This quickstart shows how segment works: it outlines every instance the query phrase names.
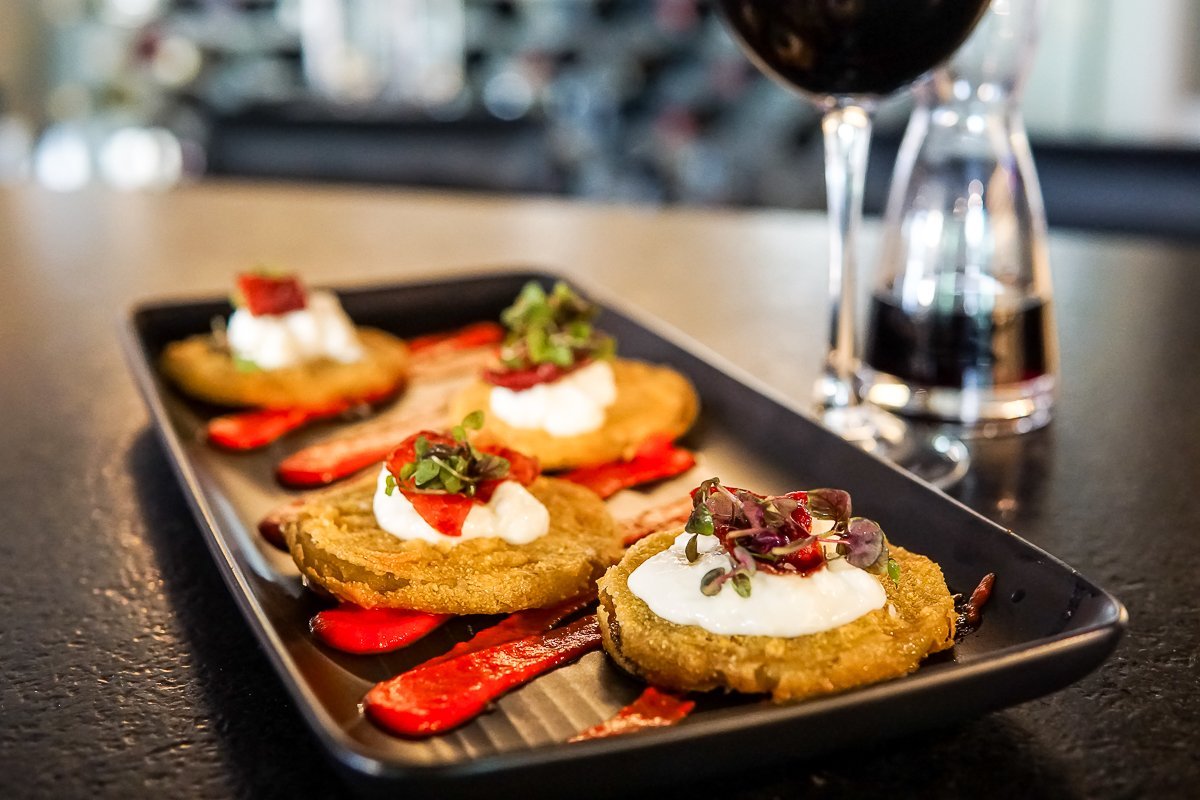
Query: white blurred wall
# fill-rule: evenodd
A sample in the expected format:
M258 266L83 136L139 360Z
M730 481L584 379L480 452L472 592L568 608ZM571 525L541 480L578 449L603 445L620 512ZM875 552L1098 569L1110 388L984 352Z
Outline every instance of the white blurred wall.
M1200 3L1195 0L1048 0L1037 61L1027 87L1024 108L1027 126L1034 138L1152 142L1175 141L1200 145Z

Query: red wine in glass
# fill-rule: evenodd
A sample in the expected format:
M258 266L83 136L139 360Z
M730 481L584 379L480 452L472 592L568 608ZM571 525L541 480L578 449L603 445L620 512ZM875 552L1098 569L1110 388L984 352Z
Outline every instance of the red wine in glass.
M759 68L781 82L820 97L885 96L905 86L946 59L963 43L991 0L717 0L728 23Z

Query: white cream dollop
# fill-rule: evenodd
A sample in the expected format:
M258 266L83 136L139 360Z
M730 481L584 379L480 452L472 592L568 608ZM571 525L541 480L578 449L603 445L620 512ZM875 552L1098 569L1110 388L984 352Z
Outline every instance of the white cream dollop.
M608 361L595 361L556 380L538 384L525 390L514 390L498 386L492 388L489 401L490 409L497 417L515 428L543 430L554 436L570 436L589 432L601 428L605 419L605 410L615 402L617 391L612 367Z
M438 531L423 519L400 490L386 493L387 478L390 474L385 464L381 469L373 501L373 511L380 528L401 539L418 539L432 543L456 544L467 539L494 537L515 545L527 544L546 534L549 529L549 513L545 506L518 482L509 480L501 483L487 503L474 505L464 521L461 536L449 536Z
M681 533L669 548L647 559L630 574L628 584L630 591L644 601L654 614L676 624L698 626L712 633L723 635L757 635L787 638L815 633L839 627L885 605L887 594L877 579L870 574L839 559L831 560L822 568L806 576L771 574L761 571L751 576L751 596L743 598L728 584L714 596L704 596L700 590L700 579L713 568L730 568L730 561L716 536L700 536L697 543L700 556L694 564L688 564L685 547L692 534Z
M226 325L226 337L230 348L235 357L247 360L264 370L280 369L325 357L343 363L351 363L362 359L364 352L353 323L345 313L335 295L329 292L313 291L307 295L306 308L282 314L255 316L243 307L234 311Z

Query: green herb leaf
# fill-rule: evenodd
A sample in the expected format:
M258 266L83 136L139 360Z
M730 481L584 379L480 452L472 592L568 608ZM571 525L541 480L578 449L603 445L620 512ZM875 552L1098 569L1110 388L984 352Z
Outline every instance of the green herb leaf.
M719 593L723 584L721 580L727 570L719 567L706 573L702 578L700 584L701 593L706 596L714 596Z
M693 535L688 541L685 547L685 555L689 563L689 564L693 564L699 559L698 546L698 535Z
M897 561L893 558L888 558L887 565L887 571L888 577L892 580L894 584L898 586L901 572L901 568Z
M501 480L509 474L512 465L507 459L491 454L480 453L467 439L467 429L480 429L484 421L482 412L477 411L470 414L451 430L453 442L439 441L435 444L422 435L413 442L414 460L401 466L395 478L388 478L396 483L410 481L412 486L424 492L460 493L469 496L474 496L478 485L485 480Z
M394 476L390 474L388 474L385 479L385 495L392 496L397 487L397 482Z
M429 483L440 474L440 467L438 463L430 459L418 461L413 477L414 483L419 487Z
M694 508L684 528L685 532L701 535L713 535L715 530L714 520L711 513L705 505L701 504Z
M616 348L612 338L594 329L592 322L599 309L578 295L564 283L558 282L548 295L536 281L524 285L513 304L502 312L501 320L509 330L500 357L502 365L510 369L523 369L550 363L567 369L582 359L611 357Z
M744 598L749 598L751 594L752 585L750 576L746 573L740 571L735 573L731 579L731 582L738 595Z
M232 357L235 369L238 373L247 373L259 371L260 367L253 361L235 354Z

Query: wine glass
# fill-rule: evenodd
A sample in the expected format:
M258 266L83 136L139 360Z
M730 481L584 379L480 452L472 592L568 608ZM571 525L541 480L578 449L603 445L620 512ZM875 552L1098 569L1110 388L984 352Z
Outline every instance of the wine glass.
M855 316L857 267L855 247L862 214L862 197L873 111L880 99L906 86L948 58L962 44L987 9L987 0L719 0L718 5L739 44L759 69L787 87L798 91L821 110L830 234L830 347L815 391L825 424L844 438L877 453L939 486L949 486L964 475L970 458L963 443L941 432L922 432L897 417L860 399L857 385L858 355Z

